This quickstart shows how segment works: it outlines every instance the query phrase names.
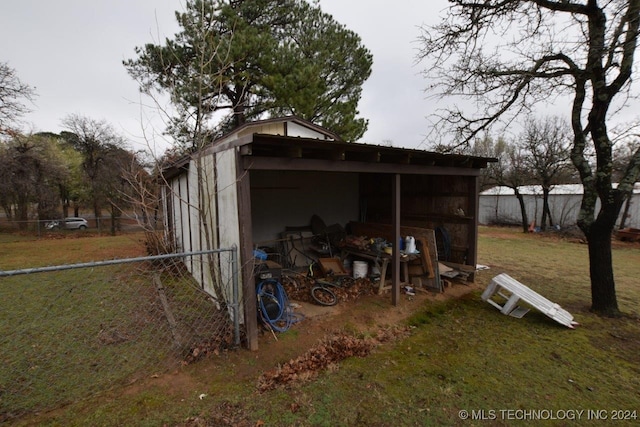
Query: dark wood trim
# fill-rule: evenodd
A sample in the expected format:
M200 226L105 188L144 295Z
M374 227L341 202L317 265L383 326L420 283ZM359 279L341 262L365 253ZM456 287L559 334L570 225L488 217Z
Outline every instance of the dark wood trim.
M478 231L479 205L480 183L480 179L477 177L470 182L468 198L469 202L469 212L473 212L474 223L468 225L468 240L469 244L468 247L467 264L473 266L475 270L477 263L477 249L479 232ZM470 280L475 280L475 274L471 275Z
M393 177L392 190L392 218L394 241L393 239L392 265L392 303L395 307L399 304L400 298L400 258L399 241L401 233L400 233L401 203L401 175L396 173ZM384 280L383 276L380 280Z
M340 161L298 158L280 158L246 156L242 158L242 162L244 169L253 170L277 170L310 171L350 172L369 173L392 173L429 175L480 176L481 169L476 169L452 167L397 164L376 163L349 161Z
M253 245L251 211L250 172L242 168L238 157L236 157L237 190L238 192L238 213L240 245L238 252L242 275L242 300L244 308L244 316L247 342L246 343L248 349L254 351L258 349L257 300L255 283L253 271Z
M317 170L360 171L364 172L377 171L387 173L396 173L402 168L401 173L477 176L488 163L498 161L494 158L438 153L418 150L357 143L348 143L341 141L329 141L320 139L266 134L252 134L237 138L223 138L209 145L202 151L202 155L208 155L234 148L242 157L251 157L255 168L274 169L308 169L309 165ZM172 177L183 172L188 166L189 156L164 169L163 174ZM296 163L304 161L309 163ZM378 165L381 169L376 169Z

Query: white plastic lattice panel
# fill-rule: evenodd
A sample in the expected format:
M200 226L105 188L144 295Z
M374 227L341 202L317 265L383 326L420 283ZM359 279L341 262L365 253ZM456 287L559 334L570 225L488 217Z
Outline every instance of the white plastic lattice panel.
M517 305L519 301L524 301L557 322L573 329L578 323L573 320L573 316L559 305L547 299L511 277L504 273L493 278L481 296L482 299L497 308L505 315L511 315L515 317L522 317L527 312ZM497 295L507 300L502 306L493 299Z

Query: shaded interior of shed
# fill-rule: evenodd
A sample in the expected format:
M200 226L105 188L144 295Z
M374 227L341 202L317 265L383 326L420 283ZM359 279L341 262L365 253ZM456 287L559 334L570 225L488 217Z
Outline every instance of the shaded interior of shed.
M321 255L308 245L302 249L310 251L306 256L299 250L282 250L282 241L290 239L289 233L298 234L310 242L313 235L312 218L319 217L325 225L342 227L347 235L350 231L348 225L352 222L391 224L393 209L392 188L393 174L379 173L312 171L252 170L250 174L252 235L254 246L279 251L282 257L297 258L282 260L284 264L291 263L301 265ZM427 228L435 231L439 259L461 264L475 264L476 176L430 175L417 175L407 174L401 176L400 220L402 226Z

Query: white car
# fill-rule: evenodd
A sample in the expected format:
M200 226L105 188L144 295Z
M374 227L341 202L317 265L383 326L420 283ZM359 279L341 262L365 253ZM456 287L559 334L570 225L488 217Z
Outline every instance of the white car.
M46 229L58 229L62 228L67 229L78 229L83 230L88 228L88 223L86 219L78 217L68 217L60 221L51 221L45 225Z

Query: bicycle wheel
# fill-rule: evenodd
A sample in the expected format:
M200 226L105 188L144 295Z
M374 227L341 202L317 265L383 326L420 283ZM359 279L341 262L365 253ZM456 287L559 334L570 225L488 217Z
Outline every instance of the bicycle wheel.
M337 304L338 300L336 296L330 289L320 286L316 286L311 289L311 295L314 301L321 305L328 306L332 306Z

